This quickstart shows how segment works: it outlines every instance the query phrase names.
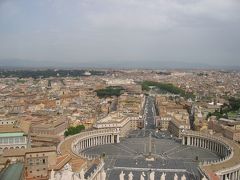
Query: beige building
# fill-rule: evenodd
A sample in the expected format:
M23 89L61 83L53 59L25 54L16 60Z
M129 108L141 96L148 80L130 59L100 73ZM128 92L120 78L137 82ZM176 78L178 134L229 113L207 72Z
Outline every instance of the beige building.
M240 121L238 121L227 119L221 118L218 120L213 120L213 119L208 122L208 128L213 130L214 131L218 133L222 133L224 137L226 137L237 142L240 142Z
M36 124L32 125L31 129L32 133L38 134L51 135L56 135L63 134L63 133L69 126L68 120L64 118L58 118L54 119L40 123L41 124Z
M47 180L49 177L49 172L51 169L51 167L55 167L56 163L56 156L57 156L55 147L40 147L38 148L34 148L22 149L18 150L16 149L12 149L4 151L3 156L3 158L10 160L13 163L17 161L23 162L24 164L24 176L26 180L34 180L32 179L41 180Z
M124 137L128 134L130 130L134 130L138 128L139 118L140 117L127 117L127 116L117 112L112 112L114 113L111 113L105 117L97 121L93 126L93 127L98 129L115 128L119 128L120 132L120 137Z
M186 130L190 130L190 126L189 123L187 123L183 121L179 121L175 119L172 119L169 123L168 129L170 133L171 133L175 136L180 138L181 134L181 132L184 132Z
M157 118L156 119L156 126L161 130L167 130L167 129L174 135L178 137L179 137L181 131L183 130L190 129L189 119L189 115L184 105L177 103L169 97L165 95L161 95L156 97L156 108L159 113L159 117Z

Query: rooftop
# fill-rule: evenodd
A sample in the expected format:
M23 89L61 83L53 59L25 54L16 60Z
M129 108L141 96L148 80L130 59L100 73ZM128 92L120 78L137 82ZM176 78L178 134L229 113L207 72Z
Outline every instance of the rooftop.
M0 173L1 180L17 180L22 179L23 164L21 163L15 163L17 164L12 164L10 165Z
M31 153L46 152L56 151L56 147L37 147L35 148L19 149L8 149L3 152L3 157L7 157L20 156L24 156L26 154Z

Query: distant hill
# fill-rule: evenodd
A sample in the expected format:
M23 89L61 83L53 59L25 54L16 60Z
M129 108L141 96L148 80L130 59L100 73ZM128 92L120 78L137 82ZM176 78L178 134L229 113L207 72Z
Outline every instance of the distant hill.
M225 65L225 66L221 65L217 65L217 66L205 64L197 63L193 63L174 61L156 61L158 60L153 61L149 60L150 61L110 61L108 60L92 62L70 62L67 60L64 62L42 61L25 60L19 59L0 59L0 68L120 68L133 69L137 68L144 69L148 68L151 69L227 69L240 70L240 66Z

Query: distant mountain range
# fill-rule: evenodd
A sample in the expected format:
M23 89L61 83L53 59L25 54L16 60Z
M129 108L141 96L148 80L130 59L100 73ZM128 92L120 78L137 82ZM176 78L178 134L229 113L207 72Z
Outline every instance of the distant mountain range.
M80 62L70 62L66 61L64 62L42 61L36 61L17 59L0 59L0 67L1 69L10 68L114 68L135 69L137 68L142 69L225 69L240 70L240 66L222 65L210 65L202 63L196 63L192 62L190 63L186 62L170 61L119 61L103 61L82 63Z

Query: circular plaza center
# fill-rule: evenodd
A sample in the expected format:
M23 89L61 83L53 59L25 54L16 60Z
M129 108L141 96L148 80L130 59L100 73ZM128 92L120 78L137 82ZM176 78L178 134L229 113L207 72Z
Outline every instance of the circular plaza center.
M158 132L148 129L150 130L136 130L131 132L126 138L120 139L120 143L108 144L91 147L84 150L83 152L88 155L101 155L104 159L105 163L105 167L107 174L107 179L118 179L122 171L127 175L132 172L134 179L140 179L140 175L144 174L148 180L150 175L154 171L155 179L160 179L163 173L166 173L166 179L173 179L177 175L179 179L184 175L188 179L200 179L201 177L198 167L200 162L217 160L220 158L214 153L209 150L192 146L186 146L182 145L181 141L172 137L169 132Z

